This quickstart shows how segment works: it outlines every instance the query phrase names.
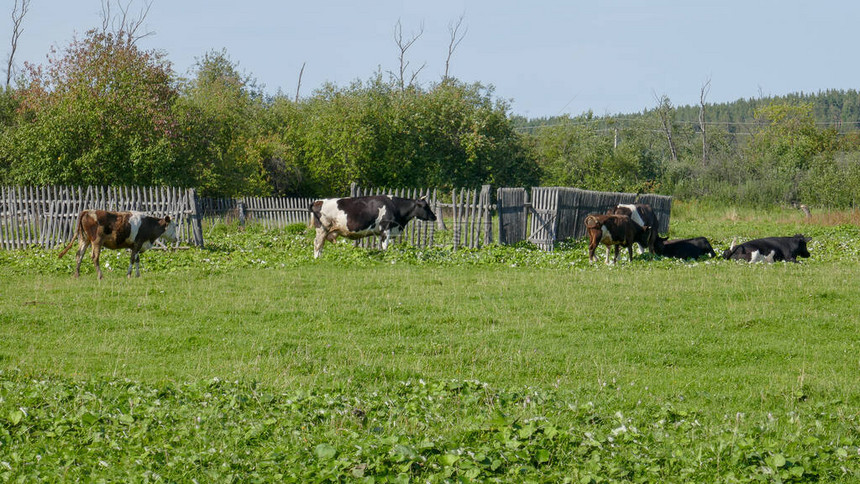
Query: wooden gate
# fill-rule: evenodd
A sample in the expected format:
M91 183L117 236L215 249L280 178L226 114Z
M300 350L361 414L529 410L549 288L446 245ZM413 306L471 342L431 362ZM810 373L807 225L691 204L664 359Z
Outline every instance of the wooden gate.
M499 188L497 191L497 209L499 221L499 243L505 245L512 245L527 239L527 226L528 212L527 208L528 200L528 194L524 188Z
M557 239L558 205L558 200L559 188L555 187L534 187L532 190L532 215L528 240L544 250L552 251L554 244Z

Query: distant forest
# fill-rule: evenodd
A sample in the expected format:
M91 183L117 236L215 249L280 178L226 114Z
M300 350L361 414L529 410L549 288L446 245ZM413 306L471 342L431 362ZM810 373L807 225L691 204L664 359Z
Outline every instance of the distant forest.
M860 92L852 90L827 90L812 94L800 92L781 96L772 96L737 100L733 102L705 104L706 124L721 125L730 133L748 132L748 126L756 123L755 113L757 109L774 104L811 105L816 126L832 127L843 133L860 129ZM531 128L565 122L570 116L533 118L528 119L521 116L513 116L512 121L517 128ZM654 117L657 107L643 112L593 118L595 121L602 120L608 125L622 123L626 121L641 121L645 118ZM684 105L675 108L675 122L679 124L698 125L700 106Z

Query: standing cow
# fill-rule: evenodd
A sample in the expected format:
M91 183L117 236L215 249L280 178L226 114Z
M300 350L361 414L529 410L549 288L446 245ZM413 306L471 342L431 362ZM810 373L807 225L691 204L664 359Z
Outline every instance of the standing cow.
M642 229L640 233L638 233L636 241L639 247L639 254L642 254L646 246L652 254L655 253L655 243L658 235L659 225L658 219L649 205L645 204L619 204L607 213L618 215L626 215Z
M807 245L811 239L801 234L797 234L791 237L771 237L756 239L737 245L733 243L731 248L722 253L724 259L744 260L749 262L768 261L777 261L798 262L796 257L810 258Z
M597 245L601 243L606 246L606 263L609 263L610 246L615 246L614 262L617 262L619 254L619 246L628 248L628 260L632 261L632 246L644 229L625 215L593 215L586 216L585 223L589 240L589 261L593 262Z
M415 218L426 221L435 221L436 217L425 199L410 199L381 195L374 196L323 199L315 201L309 208L313 216L313 222L316 229L316 236L314 242L314 259L319 257L326 239L333 243L338 235L353 239L358 239L379 234L383 250L387 249L389 240L399 235L409 221Z
M78 216L75 236L59 254L60 259L67 253L77 239L79 243L76 264L75 277L79 277L81 261L88 246L92 244L92 258L99 279L103 278L99 260L101 248L117 249L126 248L131 249L131 257L127 275L131 278L132 268L136 266L136 277L140 276L139 264L140 253L150 249L160 236L170 241L176 241L176 224L167 216L160 218L150 216L140 212L116 212L100 210L83 210Z

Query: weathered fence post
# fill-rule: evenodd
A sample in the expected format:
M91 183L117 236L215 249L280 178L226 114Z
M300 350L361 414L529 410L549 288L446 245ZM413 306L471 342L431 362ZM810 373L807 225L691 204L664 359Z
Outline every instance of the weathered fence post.
M245 227L246 217L245 204L244 200L239 200L236 204L237 213L240 227Z
M190 207L190 218L192 226L192 231L195 245L202 248L204 244L202 228L202 217L198 207L198 200L195 189L189 188L187 193L187 197Z
M485 229L484 238L484 245L490 245L493 241L493 228L492 221L491 198L491 185L482 185L480 197L481 210L483 211L485 222L484 231Z

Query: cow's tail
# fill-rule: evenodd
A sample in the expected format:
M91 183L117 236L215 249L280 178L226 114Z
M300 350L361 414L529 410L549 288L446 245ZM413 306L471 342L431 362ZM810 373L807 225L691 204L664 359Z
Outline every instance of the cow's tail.
M322 223L320 217L320 212L322 208L323 201L321 200L314 201L309 207L309 210L313 216L312 221L313 226L317 228L321 227Z
M599 227L600 223L598 219L593 215L588 215L585 220L585 224L587 228L595 228Z
M83 226L82 222L85 212L82 211L79 215L76 226L75 233L72 239L59 254L57 258L62 258L71 248L78 239L83 232Z

